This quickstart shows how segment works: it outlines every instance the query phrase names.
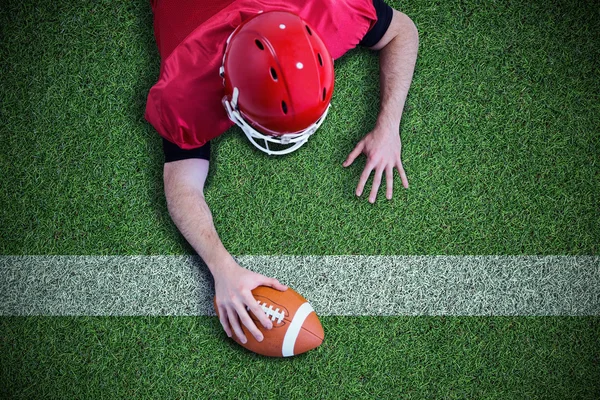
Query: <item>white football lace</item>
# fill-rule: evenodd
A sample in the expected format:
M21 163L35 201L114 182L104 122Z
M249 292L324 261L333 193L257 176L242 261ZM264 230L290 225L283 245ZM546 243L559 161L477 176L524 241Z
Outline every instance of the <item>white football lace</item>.
M285 316L285 312L283 309L280 313L279 308L274 309L273 311L273 305L268 306L267 308L267 303L261 303L258 299L257 302L261 307L267 316L271 317L271 320L274 321L277 319L277 323L281 323Z

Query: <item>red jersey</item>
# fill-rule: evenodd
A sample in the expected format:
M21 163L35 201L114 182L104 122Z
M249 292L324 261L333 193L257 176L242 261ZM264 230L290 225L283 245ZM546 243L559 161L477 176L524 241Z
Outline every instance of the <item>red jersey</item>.
M240 23L262 11L266 12L277 10L292 12L304 19L315 28L335 60L357 45L377 20L376 11L372 0L215 0L208 2L193 0L154 0L153 4L155 36L161 57L160 79L150 90L147 100L145 118L152 124L162 137L184 149L193 149L220 135L233 125L227 116L221 101L224 94L223 81L219 74L228 37Z

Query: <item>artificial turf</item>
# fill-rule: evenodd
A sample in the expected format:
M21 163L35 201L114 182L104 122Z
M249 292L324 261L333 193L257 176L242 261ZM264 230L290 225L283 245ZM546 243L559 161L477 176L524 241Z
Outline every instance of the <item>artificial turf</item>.
M0 330L3 334L0 344L0 397L9 398L235 398L295 399L380 398L595 399L600 393L600 325L595 318L532 317L528 318L483 317L327 317L322 319L327 339L318 349L300 356L286 359L269 359L246 351L226 337L215 318L121 317L0 318Z
M298 153L272 159L253 149L237 128L215 140L206 196L223 242L232 254L388 254L392 255L541 254L598 255L600 240L600 77L600 10L594 1L462 1L434 2L418 0L389 3L413 18L420 32L420 54L402 122L403 158L411 189L404 190L396 178L394 200L387 202L380 193L375 206L353 196L364 160L345 170L340 164L375 121L379 96L377 55L361 48L336 61L336 85L332 109L324 125ZM323 318L328 340L318 350L291 360L265 360L229 345L215 318L186 318L0 317L0 397L33 398L184 397L254 397L573 398L599 398L599 318L543 317L424 317ZM10 0L0 5L0 254L72 254L83 255L192 253L169 219L163 195L161 139L143 117L146 94L158 77L159 61L152 34L152 16L148 2L104 1L51 2Z
M214 141L212 164L206 194L219 234L232 254L597 254L600 240L600 178L599 174L600 82L598 76L600 13L594 2L500 2L474 1L391 3L412 17L420 31L420 54L402 123L403 157L411 188L405 191L396 178L394 199L387 202L381 193L375 206L353 196L365 158L346 169L340 166L357 141L373 126L378 108L378 57L365 49L357 49L336 62L336 85L332 110L321 130L299 151L284 157L269 157L255 150L236 127ZM159 60L153 39L151 10L146 2L8 2L2 7L0 57L2 61L0 160L2 254L176 254L192 252L170 221L165 205L162 183L162 152L159 136L143 118L146 93L157 79Z

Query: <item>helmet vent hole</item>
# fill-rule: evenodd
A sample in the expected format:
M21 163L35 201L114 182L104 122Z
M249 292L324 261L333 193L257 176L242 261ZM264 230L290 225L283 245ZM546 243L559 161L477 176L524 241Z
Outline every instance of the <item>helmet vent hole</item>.
M323 61L320 53L318 53L318 60L321 67L323 67Z
M257 47L261 50L264 50L264 46L258 39L254 41L256 42L255 43Z
M277 81L278 79L277 73L276 72L274 68L272 67L271 66L270 71L271 75L273 79L273 80Z
M312 32L308 25L306 25L306 29L308 33L308 34L312 36Z
M323 93L322 100L325 101L326 97L326 88L323 88Z
M282 101L281 106L282 104L282 109L284 114L287 114L288 113L288 109L287 105L285 101Z

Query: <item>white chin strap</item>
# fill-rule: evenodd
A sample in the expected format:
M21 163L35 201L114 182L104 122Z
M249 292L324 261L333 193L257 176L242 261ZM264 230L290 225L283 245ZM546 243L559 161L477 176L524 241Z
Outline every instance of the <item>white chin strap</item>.
M227 97L223 97L223 104L230 120L240 127L253 145L260 150L270 155L283 155L288 154L296 150L304 144L308 139L321 125L329 111L330 105L316 122L304 130L300 132L278 136L265 135L257 131L244 120L237 107L237 100L239 96L239 92L238 87L234 88L231 102L227 101ZM289 146L279 150L271 150L268 143L274 143L281 146ZM257 140L263 141L261 144Z

